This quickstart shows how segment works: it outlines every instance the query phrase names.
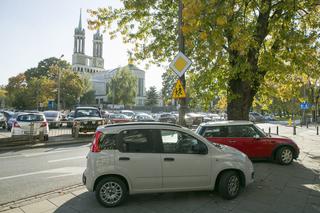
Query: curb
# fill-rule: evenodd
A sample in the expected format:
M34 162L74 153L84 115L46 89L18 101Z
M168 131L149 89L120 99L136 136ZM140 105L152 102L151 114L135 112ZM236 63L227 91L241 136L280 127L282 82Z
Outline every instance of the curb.
M29 144L22 144L16 145L12 144L10 145L6 144L5 146L0 145L0 151L8 150L25 149L29 149L46 147L63 145L80 144L84 144L92 142L90 138L87 139L79 140L68 140L60 142L60 141L44 143L38 143L30 144L30 142L27 143Z
M49 199L60 196L65 194L70 193L77 190L85 188L86 187L82 184L80 183L78 184L77 184L58 189L43 193L28 197L24 198L18 200L0 204L0 212L3 212L12 209L20 208L20 207L34 203L44 200Z

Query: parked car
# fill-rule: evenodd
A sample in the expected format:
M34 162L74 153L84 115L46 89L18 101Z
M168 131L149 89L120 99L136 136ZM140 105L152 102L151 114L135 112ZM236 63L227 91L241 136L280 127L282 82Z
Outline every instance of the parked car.
M75 137L77 129L79 133L83 132L85 133L90 132L94 132L97 128L99 126L104 124L104 120L102 117L99 109L95 107L77 107L74 114L73 124L72 131L72 137Z
M117 124L102 126L98 128L93 139L90 151L87 156L87 166L83 174L83 182L89 191L95 191L96 198L103 205L107 207L113 207L121 204L129 194L146 193L173 192L177 191L210 190L218 189L223 198L228 199L232 199L238 196L241 188L253 182L254 178L254 172L252 163L246 155L233 148L209 142L201 136L196 134L192 131L174 124L137 122L138 123Z
M223 121L219 122L203 123L197 128L196 132L209 140L209 141L230 146L235 148L243 152L253 159L267 159L274 160L281 164L286 165L290 164L293 160L298 158L299 154L299 149L296 143L292 140L288 138L275 135L268 135L262 130L250 121Z
M121 110L120 113L125 115L129 117L131 119L133 119L135 115L135 112L134 112L130 110Z
M249 112L249 120L253 122L265 122L265 120L264 116L257 112Z
M16 119L19 114L19 112L10 112L9 114L8 112L7 129L9 131L11 131L11 129L13 125L13 124L16 120Z
M73 126L74 114L76 112L72 111L68 113L66 117L67 127L72 127Z
M177 120L176 116L170 113L163 113L156 115L156 116L155 120L159 122L173 123L174 125L177 121Z
M204 122L204 116L200 114L196 113L187 113L186 115L190 117L192 120L192 125L198 125L203 122Z
M43 112L46 118L50 128L57 128L62 127L62 117L63 119L61 112L57 111L56 111L50 110L52 111L45 111Z
M130 122L132 121L131 117L128 116L124 114L118 113L112 113L114 114L110 114L109 117L109 121L111 124L118 123L123 123Z
M15 122L13 124L11 131L11 136L14 137L22 137L29 136L36 137L42 140L41 136L43 136L43 138L46 142L48 139L49 129L47 121L43 113L20 113L17 117Z
M139 114L135 114L133 121L140 122L154 122L155 120L151 115L144 113L137 113Z
M3 113L0 113L0 126L1 128L6 129L7 127L7 122L6 118Z

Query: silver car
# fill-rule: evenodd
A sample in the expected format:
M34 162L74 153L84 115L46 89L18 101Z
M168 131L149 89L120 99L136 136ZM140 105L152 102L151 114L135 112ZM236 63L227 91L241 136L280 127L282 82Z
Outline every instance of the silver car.
M253 182L254 178L254 172L252 163L245 154L230 147L211 143L201 136L186 128L173 124L152 122L152 123L140 122L135 123L117 124L100 126L95 133L90 151L87 156L87 167L83 175L83 182L89 191L95 191L96 198L103 206L112 207L119 205L126 199L129 194L202 190L212 190L217 189L224 198L229 199L236 198L242 188Z

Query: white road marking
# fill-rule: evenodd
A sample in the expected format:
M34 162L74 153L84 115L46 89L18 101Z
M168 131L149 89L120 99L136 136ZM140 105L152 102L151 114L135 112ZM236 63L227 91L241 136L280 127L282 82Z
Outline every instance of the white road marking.
M64 161L72 160L86 158L86 156L77 156L73 157L65 158L53 160L48 161L48 163L52 163Z
M9 176L5 177L0 177L0 181L3 180L11 179L28 176L35 175L44 174L48 173L49 174L60 174L62 175L57 175L47 178L63 177L67 176L78 175L82 174L85 169L85 167L62 167L64 168L53 169L27 173L16 175Z
M23 155L12 155L10 156L0 156L0 159L13 158L19 157L23 157Z
M63 150L53 151L45 152L35 153L27 154L23 154L24 157L31 157L45 155L58 153L65 152L75 151L71 149L72 150Z

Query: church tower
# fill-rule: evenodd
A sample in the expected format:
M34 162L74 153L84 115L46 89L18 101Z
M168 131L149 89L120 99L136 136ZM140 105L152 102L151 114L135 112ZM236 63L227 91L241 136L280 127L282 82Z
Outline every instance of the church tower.
M104 35L100 34L99 28L96 33L93 36L93 55L92 62L93 67L104 68L104 60L102 56L103 46L103 36Z
M82 66L87 66L87 58L85 54L85 31L82 26L81 11L80 9L80 15L78 27L74 29L74 48L72 57L72 61L73 69L76 71L85 71Z

